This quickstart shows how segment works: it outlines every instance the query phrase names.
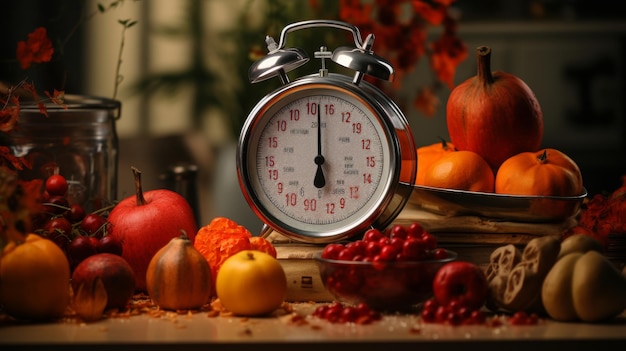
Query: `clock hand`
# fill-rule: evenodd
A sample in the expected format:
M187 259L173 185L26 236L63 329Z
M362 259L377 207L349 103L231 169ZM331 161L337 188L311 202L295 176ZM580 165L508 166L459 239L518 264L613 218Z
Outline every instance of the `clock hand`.
M321 137L321 121L320 110L320 106L318 103L317 120L317 155L315 156L314 161L317 166L316 173L314 179L314 186L317 188L321 188L325 186L325 178L322 167L325 161L323 154L322 156Z

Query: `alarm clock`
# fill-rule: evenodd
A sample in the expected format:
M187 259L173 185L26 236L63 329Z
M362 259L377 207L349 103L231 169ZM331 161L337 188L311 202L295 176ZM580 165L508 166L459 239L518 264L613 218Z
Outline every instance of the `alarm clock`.
M298 242L315 243L330 243L362 235L368 228L383 228L390 224L406 204L412 191L417 167L417 157L414 139L406 118L396 103L374 85L363 79L365 75L387 81L393 80L394 68L371 50L376 36L370 34L363 40L357 27L344 22L329 20L310 20L290 24L281 31L278 43L270 36L266 37L268 53L249 68L249 81L254 83L273 78L279 78L282 85L262 98L253 108L247 117L238 140L236 159L238 179L244 197L251 208L264 224L260 235L265 236L274 231ZM288 34L298 30L321 27L350 31L354 40L354 47L339 47L332 51L323 45L314 55L319 65L316 72L290 81L287 73L310 62L309 57L302 49L285 47ZM356 72L352 76L328 72L326 59Z

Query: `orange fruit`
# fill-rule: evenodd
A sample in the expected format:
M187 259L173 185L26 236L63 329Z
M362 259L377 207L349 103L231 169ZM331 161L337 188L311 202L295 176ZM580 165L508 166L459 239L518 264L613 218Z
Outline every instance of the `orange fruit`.
M475 152L465 150L447 153L432 163L425 172L424 179L424 185L432 187L480 192L494 192L495 176L491 168L484 158Z
M559 150L547 148L534 152L523 152L513 156L504 161L498 170L495 177L495 193L521 195L558 196L575 196L581 194L583 190L582 176L578 166L571 158Z
M456 152L454 145L442 138L440 142L428 145L422 146L416 149L417 159L417 173L415 181L415 185L424 185L424 179L427 169L436 161L448 153L452 152Z
M4 312L17 319L37 321L52 320L62 317L70 301L70 272L69 263L63 251L52 241L30 232L21 243L10 241L0 252L0 299L4 307Z

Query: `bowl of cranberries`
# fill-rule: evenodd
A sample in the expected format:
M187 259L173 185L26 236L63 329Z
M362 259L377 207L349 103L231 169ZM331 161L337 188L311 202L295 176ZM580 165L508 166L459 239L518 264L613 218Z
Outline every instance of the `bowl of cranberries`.
M456 259L457 253L438 246L435 236L426 231L419 223L414 223L409 226L395 225L388 230L368 229L362 238L354 241L330 243L315 258L324 286L339 302L356 305L363 303L376 310L408 310L432 297L433 291L433 280L436 273L443 265Z

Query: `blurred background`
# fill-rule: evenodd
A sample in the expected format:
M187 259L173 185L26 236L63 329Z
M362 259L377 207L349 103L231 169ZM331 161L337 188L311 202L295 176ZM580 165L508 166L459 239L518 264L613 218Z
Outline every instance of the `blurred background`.
M3 3L2 40L0 44L0 80L14 82L25 78L17 63L6 62L5 58L14 58L16 44L39 26L45 26L57 50L58 59L48 66L29 71L27 77L43 90L61 87L67 93L112 97L118 81L117 97L122 103L122 116L116 125L120 144L118 191L119 199L134 194L131 164L143 170L144 190L170 186L183 169L188 192L198 196L190 198L199 211L201 225L217 216L227 216L254 230L261 225L243 200L237 184L234 152L239 130L248 112L261 97L279 86L278 80L249 85L247 78L248 66L267 52L263 38L268 34L277 39L283 27L292 22L308 19L337 19L347 15L341 5L359 1L221 0L169 0L117 1L23 0ZM585 185L591 194L616 189L626 169L626 16L619 1L563 0L457 0L445 9L445 21L436 24L422 19L409 25L420 30L398 40L397 47L404 51L389 52L392 62L402 64L400 80L384 87L400 105L409 120L418 146L435 143L442 137L448 139L445 120L445 105L451 88L476 73L475 47L485 45L492 47L492 69L512 73L524 80L536 94L544 114L545 132L543 146L560 149L572 157L581 167ZM434 73L426 55L404 60L402 54L429 49L428 43L441 37L442 33L451 34L455 40L451 46L458 64L447 81ZM351 43L336 34L314 30L290 36L289 46L301 47L311 56L322 44L332 48ZM375 18L364 19L383 29L396 23L386 22L385 7L380 7ZM393 16L409 22L415 15L415 9L406 6L393 9ZM290 77L316 72L318 66L310 66ZM138 22L127 29L119 22L127 20ZM362 6L373 6L380 1L361 0ZM386 50L379 51L376 41L374 51L385 58ZM438 1L423 1L436 6ZM363 37L369 33L360 27Z

